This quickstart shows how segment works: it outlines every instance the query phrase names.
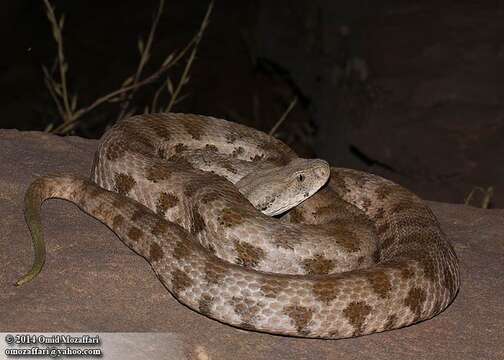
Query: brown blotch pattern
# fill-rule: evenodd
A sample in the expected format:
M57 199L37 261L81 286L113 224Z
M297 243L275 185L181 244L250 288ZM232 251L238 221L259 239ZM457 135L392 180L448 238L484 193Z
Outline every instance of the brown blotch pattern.
M296 208L294 208L288 213L289 215L289 221L292 223L303 223L304 219L303 212L300 210Z
M310 332L308 328L313 317L313 310L309 308L298 305L291 305L284 308L283 311L284 314L290 317L296 328L298 333L301 335L308 335Z
M115 229L116 229L123 224L125 219L124 218L122 215L115 215L112 221L112 228Z
M190 198L194 196L198 190L202 188L201 183L196 182L198 181L194 181L186 184L185 184L183 192L185 197Z
M410 290L404 302L410 309L415 315L415 322L421 319L422 311L426 299L426 295L425 291L418 287L414 287L410 289Z
M234 166L232 162L224 158L219 160L219 164L220 166L228 171L233 174L237 174L238 172L238 171Z
M376 196L379 201L385 200L387 197L396 191L398 187L390 184L385 184L376 188L375 191Z
M198 302L198 309L200 313L204 315L209 316L211 315L211 307L214 301L214 298L207 294L203 294L200 298Z
M368 198L364 198L362 202L362 207L364 211L364 212L368 212L369 209L372 204L371 200Z
M288 250L293 250L296 245L302 242L302 238L300 234L296 231L290 230L285 228L284 231L278 232L273 235L272 243L276 246Z
M145 209L138 207L133 213L131 217L131 221L134 222L139 222L139 220L143 217L147 215Z
M336 299L341 290L339 282L334 280L330 281L319 281L314 283L313 288L313 292L316 298L323 303L328 304L335 299Z
M360 244L361 240L354 232L350 230L345 225L333 224L332 229L337 236L337 243L345 248L350 253L356 252L360 250Z
M191 228L191 233L195 234L199 233L204 230L206 226L205 222L203 218L197 209L193 209Z
M391 284L390 279L385 271L373 271L369 272L367 278L371 285L375 293L383 299L389 297L392 288Z
M166 159L166 150L162 148L158 148L157 151L157 157L161 159Z
M154 242L152 242L150 246L149 253L149 257L150 261L156 262L163 258L164 256L164 252L160 245Z
M118 193L122 195L127 195L131 189L135 186L136 182L132 176L123 173L119 173L114 176L114 190Z
M395 328L396 326L397 320L397 316L395 315L390 315L387 319L387 321L384 327L384 330L391 330Z
M154 236L158 236L164 233L168 230L169 226L169 223L166 221L162 219L158 219L154 225L151 230L151 232Z
M216 265L208 261L205 265L205 278L208 284L216 285L220 283L220 281L224 278L227 271L225 267Z
M378 220L383 220L385 215L385 211L383 207L379 207L376 212L375 216L374 217L375 221Z
M177 294L184 290L188 287L191 286L192 282L188 275L184 272L182 270L176 269L171 273L172 285L173 291Z
M250 158L250 161L255 162L261 161L264 157L264 155L262 154L258 154L254 155L254 156Z
M206 144L205 146L205 150L209 152L216 153L220 152L219 151L217 147L218 146L216 146L212 144Z
M142 236L143 235L143 231L140 229L136 227L131 227L133 228L130 228L127 234L130 239L134 241L138 241Z
M226 142L230 144L234 144L238 137L237 135L231 132L227 132L225 135Z
M264 250L258 247L252 245L248 243L240 241L236 241L234 247L237 254L236 263L248 268L254 268L265 256Z
M120 140L118 141L112 142L107 144L107 149L106 147L105 155L108 160L114 161L122 157L126 152L127 144L123 141L125 140Z
M191 248L186 241L178 241L173 251L173 256L178 260L189 257L191 253Z
M235 148L234 148L232 153L232 157L236 158L244 154L245 151L243 147L239 146Z
M158 199L156 203L156 213L163 215L166 213L166 210L172 208L178 204L179 200L176 196L170 193L162 192L161 192Z
M170 178L171 172L166 166L160 166L160 164L156 164L147 168L146 174L146 178L150 181L156 183L159 181L166 180Z
M325 257L321 254L317 254L311 258L303 260L303 267L305 270L306 274L313 275L325 275L330 273L334 269L335 265L334 261Z
M235 226L240 224L244 222L244 218L242 216L237 210L229 208L225 208L218 217L218 221L220 225L227 228Z
M234 311L240 318L245 324L252 324L253 320L256 315L260 310L262 306L254 300L247 298L234 296L231 300L231 306L233 307Z
M372 309L371 306L367 305L363 300L358 302L353 302L348 305L343 311L343 313L348 320L353 326L355 330L354 331L354 336L358 336L358 335L362 334L366 318L370 313Z
M186 121L184 122L183 123L184 127L188 134L195 140L201 140L202 137L205 133L205 127L202 122L198 121Z
M174 146L174 152L177 154L181 153L187 150L188 150L188 146L182 143L179 143Z
M288 283L287 285L286 282L283 282L275 280L268 280L268 281L262 284L260 288L264 296L270 298L274 298L278 296L282 290L288 287Z
M149 128L159 137L165 140L170 140L171 136L170 132L166 126L165 127L164 121L159 121L159 119L155 117L145 117L144 120L145 126Z
M402 201L398 201L391 206L389 212L393 214L398 214L407 211L413 210L419 207L418 206L418 205L412 202L413 201L404 200Z
M211 191L206 193L201 197L201 201L203 204L207 204L219 198L220 196L218 192L216 191Z

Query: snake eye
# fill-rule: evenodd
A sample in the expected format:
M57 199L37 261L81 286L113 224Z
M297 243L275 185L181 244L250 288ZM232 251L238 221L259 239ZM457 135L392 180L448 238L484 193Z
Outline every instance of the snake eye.
M300 174L301 175L298 175L297 179L299 182L303 182L305 178L304 175Z

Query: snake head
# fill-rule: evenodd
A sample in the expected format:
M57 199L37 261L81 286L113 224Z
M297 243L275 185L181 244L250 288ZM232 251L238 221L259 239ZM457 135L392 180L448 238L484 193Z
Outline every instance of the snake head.
M330 166L326 161L319 159L308 159L296 158L284 166L263 165L239 181L235 184L239 190L255 207L266 215L273 216L281 214L296 206L317 192L327 181L330 175Z

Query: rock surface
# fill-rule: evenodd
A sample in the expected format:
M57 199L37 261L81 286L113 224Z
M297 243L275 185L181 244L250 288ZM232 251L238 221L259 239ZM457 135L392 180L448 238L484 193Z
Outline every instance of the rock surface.
M32 254L30 235L23 218L22 207L24 192L29 183L39 175L66 172L88 174L97 142L74 137L63 138L38 132L21 132L14 130L0 130L0 237L2 272L0 279L0 332L81 332L86 331L119 332L170 332L184 342L188 358L203 359L406 359L504 359L504 308L501 303L504 298L504 210L485 210L459 205L429 202L455 247L461 263L462 287L453 304L444 312L433 319L406 328L358 338L341 340L317 340L290 338L240 330L207 318L178 303L159 282L146 261L127 248L114 234L98 221L82 213L76 206L61 200L51 200L44 204L42 213L48 253L45 268L35 281L19 288L13 286L14 281L31 266Z

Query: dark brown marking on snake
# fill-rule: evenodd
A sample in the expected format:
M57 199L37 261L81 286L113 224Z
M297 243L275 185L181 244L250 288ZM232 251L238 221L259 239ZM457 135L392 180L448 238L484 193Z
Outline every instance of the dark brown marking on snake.
M145 123L146 127L151 129L157 136L165 140L170 140L171 136L170 132L166 126L165 127L164 121L159 121L160 119L156 117L145 117L143 121Z
M93 199L98 197L103 193L103 189L99 187L92 183L86 181L86 182L83 183L83 190L81 193L86 193L88 198Z
M204 149L209 152L216 153L220 152L219 151L217 147L218 146L216 146L212 144L206 144Z
M253 320L256 315L260 310L261 306L255 301L249 298L243 297L233 296L230 302L232 307L234 311L240 318L243 322L247 324L252 324Z
M379 207L376 212L375 216L374 217L375 221L378 220L383 220L385 215L385 211L383 207Z
M128 232L127 235L130 239L134 241L138 241L142 236L143 235L143 231L137 227L131 227Z
M422 315L422 309L426 299L426 295L425 291L418 287L414 287L410 289L410 290L407 296L404 301L405 305L409 307L411 311L415 314L415 318L414 322L420 320Z
M244 218L243 217L237 210L229 208L225 208L218 217L218 221L220 225L227 228L235 226L240 224L244 222Z
M303 267L306 273L310 275L326 275L330 273L334 269L335 265L334 261L325 257L321 254L316 254L311 258L303 260Z
M264 259L265 255L264 250L260 248L245 242L241 241L235 241L235 245L234 247L237 254L236 263L243 266L247 268L252 268L256 267L261 260Z
M164 252L160 245L154 242L152 242L150 246L149 253L149 257L150 261L155 262L156 262L163 258L164 256Z
M184 187L183 193L185 197L190 198L194 196L198 190L202 188L201 184L195 181L191 182L188 182Z
M384 330L391 330L395 328L396 326L397 320L397 316L393 314L387 318L387 321L384 327Z
M171 175L171 171L168 167L164 166L159 166L159 164L155 165L153 165L148 167L146 172L146 176L147 180L157 183L157 182L169 179Z
M422 268L426 277L431 281L435 282L437 280L437 276L436 265L433 260L431 255L427 251L429 249L421 248L411 248L411 246L408 247L407 244L418 245L418 247L422 247L422 240L424 240L425 234L412 234L401 239L401 245L408 250L404 251L399 254L401 257L408 258L412 259L418 262Z
M157 157L161 159L166 159L166 150L163 148L158 148L157 151Z
M362 205L363 211L367 213L369 209L372 204L371 200L367 197L362 200Z
M341 290L340 283L337 281L331 281L321 281L315 282L312 289L315 296L318 300L328 305L332 300L336 299L339 294Z
M293 250L296 245L302 242L302 237L297 231L286 229L283 231L273 234L272 243L276 246L288 250Z
M122 215L115 215L112 221L112 228L115 229L116 229L123 224L125 219L124 218Z
M238 171L234 166L232 162L226 159L220 159L218 163L221 166L228 171L233 174L237 174L238 172Z
M375 293L383 299L388 298L392 289L391 281L389 277L385 271L377 271L379 270L367 273L367 278L371 285Z
M139 222L139 221L142 217L146 216L146 212L145 209L138 207L140 208L136 208L131 217L131 221L137 223L135 222Z
M185 121L184 120L183 125L188 134L195 140L201 140L202 137L205 133L205 126L203 122L197 121Z
M245 151L243 147L239 146L235 148L234 148L232 152L232 157L236 158L244 154Z
M336 193L341 194L349 193L350 191L345 180L344 176L341 174L332 170L331 169L330 181L329 179L330 186Z
M191 233L195 234L199 233L203 230L205 229L206 225L204 219L199 212L198 209L194 208L192 216L193 215L191 227Z
M179 200L176 196L170 193L162 192L161 192L158 199L156 203L156 213L161 214L159 215L164 215L168 209L175 207L178 204Z
M220 198L222 196L216 191L208 191L210 192L206 192L201 198L201 202L204 204L207 204L214 201L215 200Z
M289 219L291 223L303 223L304 220L303 211L299 209L295 208L294 208L288 213L289 215Z
M264 157L264 155L262 154L257 154L255 155L250 157L250 161L255 162L261 161Z
M204 315L209 316L213 313L211 313L211 308L214 301L214 297L213 297L208 294L203 294L200 298L198 302L198 309L200 313Z
M297 305L291 305L284 308L283 311L284 314L290 317L296 328L298 334L305 336L309 335L310 332L308 328L313 317L313 310L309 308L303 306Z
M174 152L177 154L181 153L187 150L188 150L188 146L182 143L179 143L174 146Z
M402 201L398 201L391 205L390 208L389 212L392 214L397 214L409 211L418 209L418 205L412 202L413 201L404 200Z
M136 180L135 182L134 178L129 175L123 173L119 173L114 175L114 190L118 193L122 195L127 195L132 188L136 185Z
M270 298L274 298L278 296L282 291L288 287L288 286L289 285L284 282L277 280L268 280L262 284L260 288L264 296Z
M358 336L362 334L364 326L365 321L368 315L371 313L372 307L367 304L363 301L357 302L351 302L343 311L344 316L347 318L350 323L354 327L354 331L353 335Z
M378 200L381 201L385 200L385 199L396 191L397 191L397 186L396 186L389 184L383 184L385 185L378 186L375 190L375 194Z
M169 227L169 223L166 221L162 219L158 219L154 225L151 230L151 234L155 236L158 236L162 234L166 233Z
M171 274L172 284L173 290L175 294L179 294L179 293L187 288L192 285L192 281L186 273L179 269L175 269Z
M353 231L349 230L347 226L342 225L338 224L333 224L332 228L335 234L337 234L337 243L345 248L350 253L356 252L360 250L360 246L361 240Z
M226 268L223 266L217 265L211 262L206 262L205 267L205 278L208 284L214 285L218 285L220 282L225 276L227 272Z
M228 131L225 135L226 142L230 144L231 144L235 143L238 137L235 133L229 132Z
M173 251L173 255L175 259L180 260L188 257L192 252L192 250L190 246L183 240L179 240L175 246Z
M105 155L108 160L113 161L114 161L124 156L125 152L126 154L127 145L124 140L119 140L117 141L108 143L105 151ZM98 150L97 154L100 152ZM102 147L104 146L103 144Z

